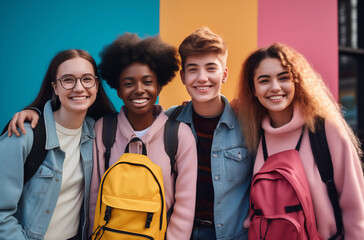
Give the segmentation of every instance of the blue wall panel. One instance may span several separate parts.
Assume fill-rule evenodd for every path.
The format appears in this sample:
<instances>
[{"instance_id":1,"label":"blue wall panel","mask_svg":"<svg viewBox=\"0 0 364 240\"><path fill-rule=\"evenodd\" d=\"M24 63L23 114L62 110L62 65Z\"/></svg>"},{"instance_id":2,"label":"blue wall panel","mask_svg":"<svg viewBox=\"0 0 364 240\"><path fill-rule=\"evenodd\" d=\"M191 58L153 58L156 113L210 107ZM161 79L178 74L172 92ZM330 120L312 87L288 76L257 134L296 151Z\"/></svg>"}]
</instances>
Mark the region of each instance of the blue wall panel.
<instances>
[{"instance_id":1,"label":"blue wall panel","mask_svg":"<svg viewBox=\"0 0 364 240\"><path fill-rule=\"evenodd\" d=\"M137 33L140 37L153 36L159 33L159 0L136 0L132 1L122 0L67 0L61 1L39 0L14 0L10 1L0 0L0 106L1 111L0 120L1 129L14 113L19 111L33 100L38 92L42 80L51 59L57 52L71 48L78 48L86 50L94 57L99 64L99 53L105 45L111 43L117 36L127 32ZM117 96L115 91L107 86L106 90L118 111L121 106L121 101Z\"/></svg>"}]
</instances>

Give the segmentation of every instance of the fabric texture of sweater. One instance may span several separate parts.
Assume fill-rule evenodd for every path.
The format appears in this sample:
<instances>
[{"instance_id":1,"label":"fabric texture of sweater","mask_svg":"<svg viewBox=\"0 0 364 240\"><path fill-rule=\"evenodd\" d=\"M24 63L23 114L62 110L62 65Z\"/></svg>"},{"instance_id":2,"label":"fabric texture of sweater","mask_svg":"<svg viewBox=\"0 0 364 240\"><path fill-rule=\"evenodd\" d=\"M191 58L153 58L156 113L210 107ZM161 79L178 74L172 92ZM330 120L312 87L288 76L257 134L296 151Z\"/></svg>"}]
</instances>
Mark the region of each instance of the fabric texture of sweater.
<instances>
[{"instance_id":1,"label":"fabric texture of sweater","mask_svg":"<svg viewBox=\"0 0 364 240\"><path fill-rule=\"evenodd\" d=\"M179 144L176 156L176 167L178 172L178 176L175 184L176 190L174 192L174 178L171 174L170 160L164 149L164 126L168 118L160 105L154 105L154 112L157 116L150 128L141 138L147 149L147 154L152 162L160 166L162 170L167 210L171 207L174 201L173 193L175 192L175 201L174 210L169 222L166 236L168 240L186 240L190 239L193 225L195 206L197 171L197 153L195 140L190 128L185 124L181 122L178 133L178 138ZM104 166L104 154L105 148L102 141L102 126L103 118L96 122L95 127L96 137L94 143L94 163L91 183L90 200L90 224L91 228L89 233L92 233L92 228L94 221L94 216L99 186L102 177L105 171ZM110 166L116 162L124 152L126 146L130 140L136 136L134 131L127 118L122 107L118 117L118 124L115 142L111 150L110 162ZM142 153L141 143L131 143L129 147L131 153Z\"/></svg>"},{"instance_id":2,"label":"fabric texture of sweater","mask_svg":"<svg viewBox=\"0 0 364 240\"><path fill-rule=\"evenodd\" d=\"M359 159L354 146L347 135L342 134L329 120L325 120L325 129L327 140L331 155L334 171L334 179L339 197L339 203L341 207L346 240L362 239L364 232L364 185L363 174ZM333 209L327 193L326 186L322 181L314 160L309 140L308 131L306 127L303 137L299 153L307 178L311 193L315 214L318 232L326 239L332 236L336 233L336 226ZM267 146L268 156L285 150L294 149L300 136L302 128L305 123L298 105L295 105L292 121L283 126L278 128L272 128L269 116L263 120L262 127L265 132ZM257 153L254 169L254 174L258 172L264 163L261 141L260 142Z\"/></svg>"}]
</instances>

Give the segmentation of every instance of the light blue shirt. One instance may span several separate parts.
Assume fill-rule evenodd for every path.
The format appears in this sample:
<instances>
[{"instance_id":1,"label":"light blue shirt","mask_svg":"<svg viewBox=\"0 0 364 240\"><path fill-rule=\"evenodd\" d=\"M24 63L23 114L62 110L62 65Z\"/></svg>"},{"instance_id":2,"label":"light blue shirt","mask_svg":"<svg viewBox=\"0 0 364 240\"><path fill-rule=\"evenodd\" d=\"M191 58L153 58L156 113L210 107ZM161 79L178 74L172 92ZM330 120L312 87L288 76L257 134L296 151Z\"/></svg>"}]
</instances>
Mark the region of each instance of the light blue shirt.
<instances>
[{"instance_id":1,"label":"light blue shirt","mask_svg":"<svg viewBox=\"0 0 364 240\"><path fill-rule=\"evenodd\" d=\"M214 132L213 140L210 159L211 159L211 170L213 186L215 195L214 198L214 220L217 240L235 240L248 239L248 229L243 228L243 222L248 215L249 211L249 198L253 164L253 159L249 153L240 129L238 121L229 103L225 97L221 96L225 105L224 110ZM178 120L187 124L190 126L197 141L197 136L194 127L192 116L193 106L190 101L183 109L177 119ZM170 115L175 106L166 111L166 115Z\"/></svg>"},{"instance_id":2,"label":"light blue shirt","mask_svg":"<svg viewBox=\"0 0 364 240\"><path fill-rule=\"evenodd\" d=\"M49 100L45 105L43 114L46 128L46 143L45 147L48 151L45 159L33 177L24 185L24 163L31 149L33 142L33 132L29 123L25 125L27 134L19 137L13 136L9 138L7 134L3 134L0 138L0 239L5 240L37 239L38 240L43 239L47 229L59 196L62 180L62 171L65 154L61 149L57 136L55 126L55 122L50 102ZM94 122L92 118L86 117L83 124L80 147L82 165L84 174L84 195L80 218L81 218L80 226L82 230L82 239L87 239L89 194L92 169L92 141L95 136L93 128Z\"/></svg>"}]
</instances>

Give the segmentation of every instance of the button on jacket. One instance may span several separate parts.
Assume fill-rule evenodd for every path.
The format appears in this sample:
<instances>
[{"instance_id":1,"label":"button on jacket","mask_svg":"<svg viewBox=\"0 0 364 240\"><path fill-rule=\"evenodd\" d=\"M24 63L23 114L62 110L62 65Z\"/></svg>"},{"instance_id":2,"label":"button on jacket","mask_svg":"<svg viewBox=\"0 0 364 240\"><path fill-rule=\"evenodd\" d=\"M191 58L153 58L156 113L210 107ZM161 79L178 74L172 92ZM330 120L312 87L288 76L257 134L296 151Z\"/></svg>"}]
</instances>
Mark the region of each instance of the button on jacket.
<instances>
[{"instance_id":1,"label":"button on jacket","mask_svg":"<svg viewBox=\"0 0 364 240\"><path fill-rule=\"evenodd\" d=\"M33 142L33 132L29 124L25 124L27 134L19 137L13 136L9 138L6 133L0 139L0 180L1 184L0 193L0 239L4 240L7 239L15 240L28 239L43 239L47 229L59 196L62 180L62 170L65 153L61 150L56 132L54 119L50 101L45 104L44 111L44 117L46 128L46 142L47 156L33 177L23 186L23 181L24 163L31 149ZM86 117L83 124L80 146L81 158L84 175L84 196L80 219L81 219L80 226L82 233L82 239L86 239L88 212L88 204L91 174L92 172L92 139L94 138L93 119Z\"/></svg>"},{"instance_id":2,"label":"button on jacket","mask_svg":"<svg viewBox=\"0 0 364 240\"><path fill-rule=\"evenodd\" d=\"M249 198L252 173L252 158L249 154L236 117L233 110L225 97L221 96L225 106L222 115L214 132L211 154L211 174L215 196L214 197L214 221L217 239L222 240L248 239L247 233L248 229L243 228L243 220L247 217L249 208ZM183 109L177 119L189 125L196 139L197 138L192 118L192 113L193 109L192 102L189 102ZM174 107L167 111L167 116L173 111Z\"/></svg>"}]
</instances>

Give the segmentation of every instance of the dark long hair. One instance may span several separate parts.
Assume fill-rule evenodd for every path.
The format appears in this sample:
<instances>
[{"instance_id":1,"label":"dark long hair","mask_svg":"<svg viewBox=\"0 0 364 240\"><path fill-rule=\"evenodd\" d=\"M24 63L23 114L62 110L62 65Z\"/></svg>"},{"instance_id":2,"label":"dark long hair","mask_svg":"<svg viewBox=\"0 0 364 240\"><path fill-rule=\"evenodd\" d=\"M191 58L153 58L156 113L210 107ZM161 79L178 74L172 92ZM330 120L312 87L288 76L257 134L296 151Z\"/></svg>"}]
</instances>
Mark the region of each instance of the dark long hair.
<instances>
[{"instance_id":1,"label":"dark long hair","mask_svg":"<svg viewBox=\"0 0 364 240\"><path fill-rule=\"evenodd\" d=\"M39 93L35 99L28 107L35 107L42 111L45 104L48 100L52 99L52 107L54 112L60 108L60 102L58 96L55 95L51 83L55 81L59 65L60 66L63 62L78 57L82 58L88 61L92 64L95 74L95 76L99 77L96 64L94 60L89 53L83 50L77 49L71 49L60 52L52 59L42 83ZM95 102L92 104L88 110L87 115L95 119L96 120L105 115L109 113L116 112L113 105L107 96L100 80L98 91Z\"/></svg>"}]
</instances>

